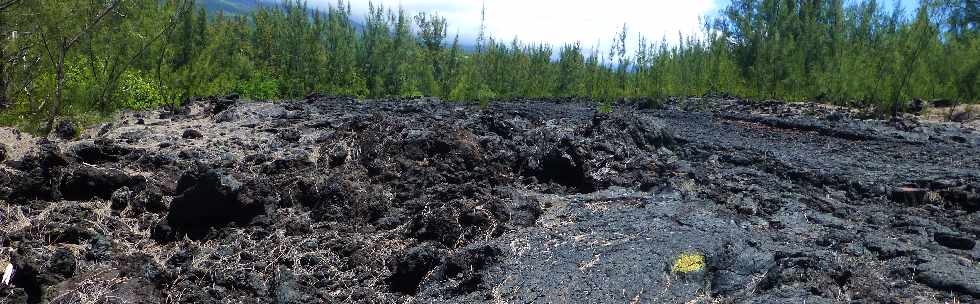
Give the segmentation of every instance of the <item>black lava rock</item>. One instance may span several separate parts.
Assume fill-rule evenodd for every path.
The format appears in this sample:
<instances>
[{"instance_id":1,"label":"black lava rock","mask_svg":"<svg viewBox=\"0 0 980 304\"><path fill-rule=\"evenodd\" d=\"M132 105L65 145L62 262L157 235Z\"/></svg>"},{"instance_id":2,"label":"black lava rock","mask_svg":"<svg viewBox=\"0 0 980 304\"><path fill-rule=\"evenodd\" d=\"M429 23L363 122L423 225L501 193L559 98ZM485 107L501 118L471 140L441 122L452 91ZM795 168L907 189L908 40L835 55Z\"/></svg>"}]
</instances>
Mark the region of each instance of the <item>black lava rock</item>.
<instances>
[{"instance_id":1,"label":"black lava rock","mask_svg":"<svg viewBox=\"0 0 980 304\"><path fill-rule=\"evenodd\" d=\"M151 184L146 184L142 190L136 196L134 203L140 205L146 211L153 213L158 213L166 211L167 207L163 200L163 192L158 186Z\"/></svg>"},{"instance_id":2,"label":"black lava rock","mask_svg":"<svg viewBox=\"0 0 980 304\"><path fill-rule=\"evenodd\" d=\"M839 112L834 112L826 116L826 120L831 121L840 121L844 119L845 118L844 114L843 114Z\"/></svg>"},{"instance_id":3,"label":"black lava rock","mask_svg":"<svg viewBox=\"0 0 980 304\"><path fill-rule=\"evenodd\" d=\"M711 288L712 294L728 296L744 292L746 287L750 284L756 275L766 273L774 264L773 255L753 247L742 244L730 244L725 245L715 258L710 260L712 270L714 274L711 279Z\"/></svg>"},{"instance_id":4,"label":"black lava rock","mask_svg":"<svg viewBox=\"0 0 980 304\"><path fill-rule=\"evenodd\" d=\"M293 272L284 266L280 266L278 270L278 275L271 279L270 286L274 295L275 303L289 304L294 303L298 304L303 303L308 303L312 302L308 294L297 281L296 276Z\"/></svg>"},{"instance_id":5,"label":"black lava rock","mask_svg":"<svg viewBox=\"0 0 980 304\"><path fill-rule=\"evenodd\" d=\"M954 122L968 122L973 120L977 118L977 114L975 112L969 111L956 111L950 115L950 120Z\"/></svg>"},{"instance_id":6,"label":"black lava rock","mask_svg":"<svg viewBox=\"0 0 980 304\"><path fill-rule=\"evenodd\" d=\"M162 190L155 185L142 181L132 188L128 187L121 188L112 194L111 203L111 208L118 211L128 208L136 213L140 213L146 211L153 213L157 213L165 211L166 207L163 201L163 197Z\"/></svg>"},{"instance_id":7,"label":"black lava rock","mask_svg":"<svg viewBox=\"0 0 980 304\"><path fill-rule=\"evenodd\" d=\"M233 93L224 97L219 98L215 99L212 111L213 114L217 114L222 112L233 106L237 102L240 97L238 94Z\"/></svg>"},{"instance_id":8,"label":"black lava rock","mask_svg":"<svg viewBox=\"0 0 980 304\"><path fill-rule=\"evenodd\" d=\"M87 200L97 197L104 199L110 199L113 193L118 189L128 185L134 180L122 171L111 169L100 169L96 167L86 166L77 166L73 172L64 179L61 186L61 192L67 200Z\"/></svg>"},{"instance_id":9,"label":"black lava rock","mask_svg":"<svg viewBox=\"0 0 980 304\"><path fill-rule=\"evenodd\" d=\"M926 194L928 193L928 189L909 187L898 187L892 190L891 198L893 201L907 205L919 205L923 203L926 199Z\"/></svg>"},{"instance_id":10,"label":"black lava rock","mask_svg":"<svg viewBox=\"0 0 980 304\"><path fill-rule=\"evenodd\" d=\"M398 260L394 268L394 272L388 280L390 287L394 291L406 294L416 294L420 284L426 275L437 266L439 265L442 253L436 247L429 245L423 245L411 249L403 256Z\"/></svg>"},{"instance_id":11,"label":"black lava rock","mask_svg":"<svg viewBox=\"0 0 980 304\"><path fill-rule=\"evenodd\" d=\"M329 164L331 168L338 167L342 165L346 162L349 155L348 151L347 151L346 147L339 145L334 145L329 152L325 152L329 155ZM320 150L326 150L326 147L325 147ZM321 151L322 154L326 151Z\"/></svg>"},{"instance_id":12,"label":"black lava rock","mask_svg":"<svg viewBox=\"0 0 980 304\"><path fill-rule=\"evenodd\" d=\"M894 239L884 237L880 235L869 235L865 241L864 246L871 251L877 253L880 259L885 260L911 255L915 250L915 248L904 242Z\"/></svg>"},{"instance_id":13,"label":"black lava rock","mask_svg":"<svg viewBox=\"0 0 980 304\"><path fill-rule=\"evenodd\" d=\"M99 137L102 137L109 133L113 128L114 124L112 123L108 123L102 125L97 133L98 138Z\"/></svg>"},{"instance_id":14,"label":"black lava rock","mask_svg":"<svg viewBox=\"0 0 980 304\"><path fill-rule=\"evenodd\" d=\"M278 133L278 137L284 141L289 142L298 142L303 134L299 131L294 129L286 129L288 130L283 130Z\"/></svg>"},{"instance_id":15,"label":"black lava rock","mask_svg":"<svg viewBox=\"0 0 980 304\"><path fill-rule=\"evenodd\" d=\"M949 99L937 99L930 101L931 106L939 108L950 107L954 106L958 103L953 100Z\"/></svg>"},{"instance_id":16,"label":"black lava rock","mask_svg":"<svg viewBox=\"0 0 980 304\"><path fill-rule=\"evenodd\" d=\"M129 203L132 198L132 192L129 188L124 186L112 193L110 201L111 201L110 208L117 211L125 209L129 204Z\"/></svg>"},{"instance_id":17,"label":"black lava rock","mask_svg":"<svg viewBox=\"0 0 980 304\"><path fill-rule=\"evenodd\" d=\"M173 227L178 234L186 234L193 239L200 239L204 237L210 228L223 226L232 222L247 223L253 218L264 210L261 205L239 201L239 193L242 188L242 184L232 176L214 170L210 170L202 174L193 172L185 173L178 182L177 191L181 193L172 201L167 218L169 225Z\"/></svg>"},{"instance_id":18,"label":"black lava rock","mask_svg":"<svg viewBox=\"0 0 980 304\"><path fill-rule=\"evenodd\" d=\"M41 303L44 295L44 290L43 285L48 282L40 274L38 262L20 255L14 254L11 263L14 267L15 272L11 279L11 285L22 288L26 294L26 303Z\"/></svg>"},{"instance_id":19,"label":"black lava rock","mask_svg":"<svg viewBox=\"0 0 980 304\"><path fill-rule=\"evenodd\" d=\"M20 161L16 163L14 167L23 171L31 171L35 169L40 169L44 171L50 171L56 167L61 167L69 164L69 160L62 152L58 145L44 138L37 140L38 148L36 152L26 156Z\"/></svg>"},{"instance_id":20,"label":"black lava rock","mask_svg":"<svg viewBox=\"0 0 980 304\"><path fill-rule=\"evenodd\" d=\"M453 280L459 282L453 292L460 293L469 293L477 290L479 286L483 281L482 271L489 266L497 261L502 252L499 248L486 245L466 248L453 255L447 257L442 265L438 267L434 276L436 280Z\"/></svg>"},{"instance_id":21,"label":"black lava rock","mask_svg":"<svg viewBox=\"0 0 980 304\"><path fill-rule=\"evenodd\" d=\"M113 246L112 243L107 236L100 234L95 234L90 241L90 249L86 257L90 260L109 260L112 254L112 250Z\"/></svg>"},{"instance_id":22,"label":"black lava rock","mask_svg":"<svg viewBox=\"0 0 980 304\"><path fill-rule=\"evenodd\" d=\"M175 233L172 227L166 222L165 218L155 225L151 230L151 238L158 242L170 242L176 240Z\"/></svg>"},{"instance_id":23,"label":"black lava rock","mask_svg":"<svg viewBox=\"0 0 980 304\"><path fill-rule=\"evenodd\" d=\"M138 253L131 256L124 256L119 259L120 263L119 271L121 276L144 279L148 283L160 286L169 283L167 271L149 255L144 253Z\"/></svg>"},{"instance_id":24,"label":"black lava rock","mask_svg":"<svg viewBox=\"0 0 980 304\"><path fill-rule=\"evenodd\" d=\"M98 139L93 142L81 142L74 145L70 148L71 154L78 160L85 163L94 164L100 164L108 162L116 162L133 151L117 144L112 140L106 139Z\"/></svg>"},{"instance_id":25,"label":"black lava rock","mask_svg":"<svg viewBox=\"0 0 980 304\"><path fill-rule=\"evenodd\" d=\"M51 259L49 270L66 278L69 278L75 275L76 267L77 264L75 256L69 251L61 247L60 249L56 250Z\"/></svg>"},{"instance_id":26,"label":"black lava rock","mask_svg":"<svg viewBox=\"0 0 980 304\"><path fill-rule=\"evenodd\" d=\"M941 245L950 248L964 250L971 250L975 247L976 243L974 240L955 234L940 232L934 234L934 240Z\"/></svg>"},{"instance_id":27,"label":"black lava rock","mask_svg":"<svg viewBox=\"0 0 980 304\"><path fill-rule=\"evenodd\" d=\"M414 220L412 227L412 235L419 240L430 241L437 241L449 247L456 242L462 233L462 229L460 219L447 208L439 208L426 215L421 215Z\"/></svg>"},{"instance_id":28,"label":"black lava rock","mask_svg":"<svg viewBox=\"0 0 980 304\"><path fill-rule=\"evenodd\" d=\"M533 226L543 212L539 202L536 200L528 197L517 195L512 195L513 204L509 205L509 223L518 227L526 227Z\"/></svg>"},{"instance_id":29,"label":"black lava rock","mask_svg":"<svg viewBox=\"0 0 980 304\"><path fill-rule=\"evenodd\" d=\"M121 303L177 301L186 303L249 302L265 303L480 302L498 296L520 303L573 302L680 302L707 297L729 302L818 303L842 299L864 303L890 303L925 293L976 303L978 260L975 242L980 234L980 177L976 154L967 146L980 139L968 126L920 124L907 115L896 122L914 132L899 132L885 122L850 119L850 110L837 119L826 107L765 102L751 103L722 100L721 108L697 100L665 105L666 110L637 111L622 103L614 113L597 115L587 100L495 102L484 107L414 98L401 102L360 102L312 97L316 102L290 101L233 104L233 96L199 99L172 121L149 119L143 127L130 125L137 117L95 139L15 147L30 152L0 165L0 201L13 225L0 239L0 244L27 258L14 261L19 273L14 287L0 286L0 302L48 302L92 276L86 271L109 267L96 278L113 282L113 298ZM199 240L154 246L149 253L129 250L155 242L171 242L188 237ZM203 134L197 141L179 138L188 126ZM209 113L218 100L230 107L215 115ZM688 273L674 267L680 262L697 263ZM211 127L214 122L236 117L241 121ZM701 262L676 259L694 253ZM698 106L700 112L682 111L689 104ZM143 233L132 234L132 224L145 228Z\"/></svg>"},{"instance_id":30,"label":"black lava rock","mask_svg":"<svg viewBox=\"0 0 980 304\"><path fill-rule=\"evenodd\" d=\"M926 102L920 99L917 98L910 102L907 109L909 113L917 113L921 112L925 109L926 105Z\"/></svg>"},{"instance_id":31,"label":"black lava rock","mask_svg":"<svg viewBox=\"0 0 980 304\"><path fill-rule=\"evenodd\" d=\"M950 257L945 256L938 257L928 262L921 264L916 267L918 271L914 277L917 281L939 290L966 293L975 296L980 296L980 272L975 265L972 265L955 257Z\"/></svg>"},{"instance_id":32,"label":"black lava rock","mask_svg":"<svg viewBox=\"0 0 980 304\"><path fill-rule=\"evenodd\" d=\"M203 135L200 131L193 129L185 129L182 134L182 138L187 139L198 139L203 137Z\"/></svg>"},{"instance_id":33,"label":"black lava rock","mask_svg":"<svg viewBox=\"0 0 980 304\"><path fill-rule=\"evenodd\" d=\"M79 132L73 123L69 120L61 120L57 126L55 130L55 135L62 139L67 140L77 137Z\"/></svg>"},{"instance_id":34,"label":"black lava rock","mask_svg":"<svg viewBox=\"0 0 980 304\"><path fill-rule=\"evenodd\" d=\"M84 241L89 239L92 237L92 233L83 226L78 223L68 223L52 222L45 225L46 235L49 240L54 243L61 243L81 245Z\"/></svg>"},{"instance_id":35,"label":"black lava rock","mask_svg":"<svg viewBox=\"0 0 980 304\"><path fill-rule=\"evenodd\" d=\"M230 122L239 120L241 115L239 115L237 111L231 110L226 110L220 112L215 115L215 122L221 123L224 122Z\"/></svg>"}]
</instances>

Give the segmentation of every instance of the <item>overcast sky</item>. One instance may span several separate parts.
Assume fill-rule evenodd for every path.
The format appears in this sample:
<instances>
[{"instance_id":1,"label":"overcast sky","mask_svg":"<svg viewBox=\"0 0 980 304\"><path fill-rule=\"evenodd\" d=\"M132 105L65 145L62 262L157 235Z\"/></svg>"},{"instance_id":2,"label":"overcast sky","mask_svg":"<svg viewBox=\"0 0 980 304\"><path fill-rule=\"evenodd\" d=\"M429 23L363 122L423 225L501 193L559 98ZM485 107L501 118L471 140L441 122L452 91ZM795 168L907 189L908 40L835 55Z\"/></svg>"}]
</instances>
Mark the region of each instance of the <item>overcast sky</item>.
<instances>
[{"instance_id":1,"label":"overcast sky","mask_svg":"<svg viewBox=\"0 0 980 304\"><path fill-rule=\"evenodd\" d=\"M658 40L665 35L672 40L680 32L697 32L700 17L715 12L719 7L715 0L494 0L486 0L486 30L496 38L509 41L515 37L527 42L545 42L557 46L571 42L580 41L585 45L592 45L601 40L604 44L611 40L625 22L633 34L641 32L649 38ZM482 0L373 0L375 4L381 3L388 7L403 7L412 14L420 11L437 12L448 20L450 37L459 32L462 39L474 40L479 30ZM368 0L352 0L352 4L355 17L361 20L368 10ZM335 4L336 0L308 0L311 5L324 7L328 4Z\"/></svg>"},{"instance_id":2,"label":"overcast sky","mask_svg":"<svg viewBox=\"0 0 980 304\"><path fill-rule=\"evenodd\" d=\"M699 17L714 14L726 5L728 0L508 0L485 0L487 31L496 38L508 41L516 37L525 42L546 42L556 47L566 43L580 41L585 46L592 46L601 41L603 51L625 22L631 34L631 46L635 44L636 36L641 33L650 40L658 41L665 37L670 41L676 41L679 32L694 34L699 31ZM437 12L448 20L450 38L458 32L463 40L474 41L479 29L482 0L372 0L376 4L380 3L388 7L402 7L413 15L420 11ZM368 10L368 0L351 0L355 17L361 20ZM311 5L324 7L328 4L334 4L337 0L308 0ZM900 0L911 4L916 0Z\"/></svg>"}]
</instances>

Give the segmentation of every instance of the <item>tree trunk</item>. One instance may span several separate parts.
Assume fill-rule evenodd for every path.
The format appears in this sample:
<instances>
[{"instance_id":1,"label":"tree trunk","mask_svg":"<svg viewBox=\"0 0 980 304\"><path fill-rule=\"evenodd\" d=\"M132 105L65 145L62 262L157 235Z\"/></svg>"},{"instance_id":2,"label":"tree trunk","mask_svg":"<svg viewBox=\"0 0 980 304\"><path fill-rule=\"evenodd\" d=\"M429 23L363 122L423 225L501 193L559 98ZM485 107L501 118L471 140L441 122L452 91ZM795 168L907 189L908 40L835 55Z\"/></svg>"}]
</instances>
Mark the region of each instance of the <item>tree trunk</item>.
<instances>
[{"instance_id":1,"label":"tree trunk","mask_svg":"<svg viewBox=\"0 0 980 304\"><path fill-rule=\"evenodd\" d=\"M7 80L9 76L5 69L6 69L6 57L2 49L0 49L0 111L8 106L7 90L8 84L8 80Z\"/></svg>"},{"instance_id":2,"label":"tree trunk","mask_svg":"<svg viewBox=\"0 0 980 304\"><path fill-rule=\"evenodd\" d=\"M61 47L57 63L56 64L56 84L54 101L52 103L49 111L49 115L45 133L50 133L53 129L56 118L59 114L62 101L62 94L65 75L64 71L65 55L67 51L67 44L63 40Z\"/></svg>"}]
</instances>

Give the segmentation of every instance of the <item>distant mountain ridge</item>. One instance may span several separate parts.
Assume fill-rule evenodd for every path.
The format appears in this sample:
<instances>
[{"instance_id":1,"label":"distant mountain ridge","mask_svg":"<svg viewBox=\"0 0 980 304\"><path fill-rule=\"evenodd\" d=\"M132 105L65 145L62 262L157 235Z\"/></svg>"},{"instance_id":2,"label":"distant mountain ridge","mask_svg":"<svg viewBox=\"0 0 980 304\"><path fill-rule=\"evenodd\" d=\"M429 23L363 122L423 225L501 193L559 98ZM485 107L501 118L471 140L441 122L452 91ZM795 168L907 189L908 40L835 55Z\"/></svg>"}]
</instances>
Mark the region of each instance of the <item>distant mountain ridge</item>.
<instances>
[{"instance_id":1,"label":"distant mountain ridge","mask_svg":"<svg viewBox=\"0 0 980 304\"><path fill-rule=\"evenodd\" d=\"M210 12L216 12L221 11L225 13L239 15L248 13L255 9L261 5L270 5L278 3L266 0L199 0L197 4Z\"/></svg>"},{"instance_id":2,"label":"distant mountain ridge","mask_svg":"<svg viewBox=\"0 0 980 304\"><path fill-rule=\"evenodd\" d=\"M198 5L205 8L209 13L213 13L221 11L227 14L240 15L245 15L262 6L269 7L279 7L281 4L281 0L198 0ZM359 31L363 29L363 24L355 19L352 22L355 28ZM317 10L325 11L325 9L314 7L312 5L308 8L312 10Z\"/></svg>"},{"instance_id":3,"label":"distant mountain ridge","mask_svg":"<svg viewBox=\"0 0 980 304\"><path fill-rule=\"evenodd\" d=\"M277 6L281 4L281 0L198 0L197 5L203 7L210 13L223 12L226 14L237 15L246 15L261 6ZM363 16L353 16L351 21L358 32L364 30ZM465 51L470 52L476 50L475 43L467 41L461 41L461 48ZM448 36L446 43L451 45L453 37ZM311 9L320 9L322 12L324 9L310 6Z\"/></svg>"}]
</instances>

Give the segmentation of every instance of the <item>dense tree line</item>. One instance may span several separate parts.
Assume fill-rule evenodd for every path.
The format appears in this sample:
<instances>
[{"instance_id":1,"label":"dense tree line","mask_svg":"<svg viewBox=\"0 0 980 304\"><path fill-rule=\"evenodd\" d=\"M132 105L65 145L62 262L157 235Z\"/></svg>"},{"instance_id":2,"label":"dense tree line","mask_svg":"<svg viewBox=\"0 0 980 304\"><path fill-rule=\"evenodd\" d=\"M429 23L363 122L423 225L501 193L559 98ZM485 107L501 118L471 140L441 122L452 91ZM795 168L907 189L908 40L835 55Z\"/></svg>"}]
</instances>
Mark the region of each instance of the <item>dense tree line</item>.
<instances>
[{"instance_id":1,"label":"dense tree line","mask_svg":"<svg viewBox=\"0 0 980 304\"><path fill-rule=\"evenodd\" d=\"M887 105L881 109L896 109L912 98L944 98L970 102L980 99L980 4L974 0L926 0L910 14L899 7L887 9L874 0L735 0L717 16L706 19L701 34L679 37L675 43L640 36L635 46L626 25L613 38L607 51L572 43L556 49L549 45L497 39L482 32L475 51L464 51L458 37L448 36L446 20L435 13L409 14L400 9L371 5L362 25L354 24L350 5L341 0L324 10L313 10L303 3L288 0L244 15L210 14L190 0L0 0L0 102L2 122L33 122L36 129L49 128L55 117L68 115L83 120L122 108L141 109L175 103L188 97L234 93L261 99L298 97L313 91L367 97L402 96L438 96L448 100L491 100L496 98L570 96L603 100L641 96L688 96L712 93L790 100L810 99L846 104Z\"/></svg>"},{"instance_id":2,"label":"dense tree line","mask_svg":"<svg viewBox=\"0 0 980 304\"><path fill-rule=\"evenodd\" d=\"M734 91L742 95L775 97L796 99L813 98L842 102L854 101L899 104L894 102L914 97L977 100L980 87L977 76L980 69L980 43L978 39L979 10L976 0L943 0L923 1L911 17L900 7L885 11L877 1L860 1L846 6L841 0L823 1L766 1L738 0L728 7L715 26L722 31L717 38L732 41L724 50L732 53L722 55L731 59L736 71L735 78L742 81Z\"/></svg>"}]
</instances>

